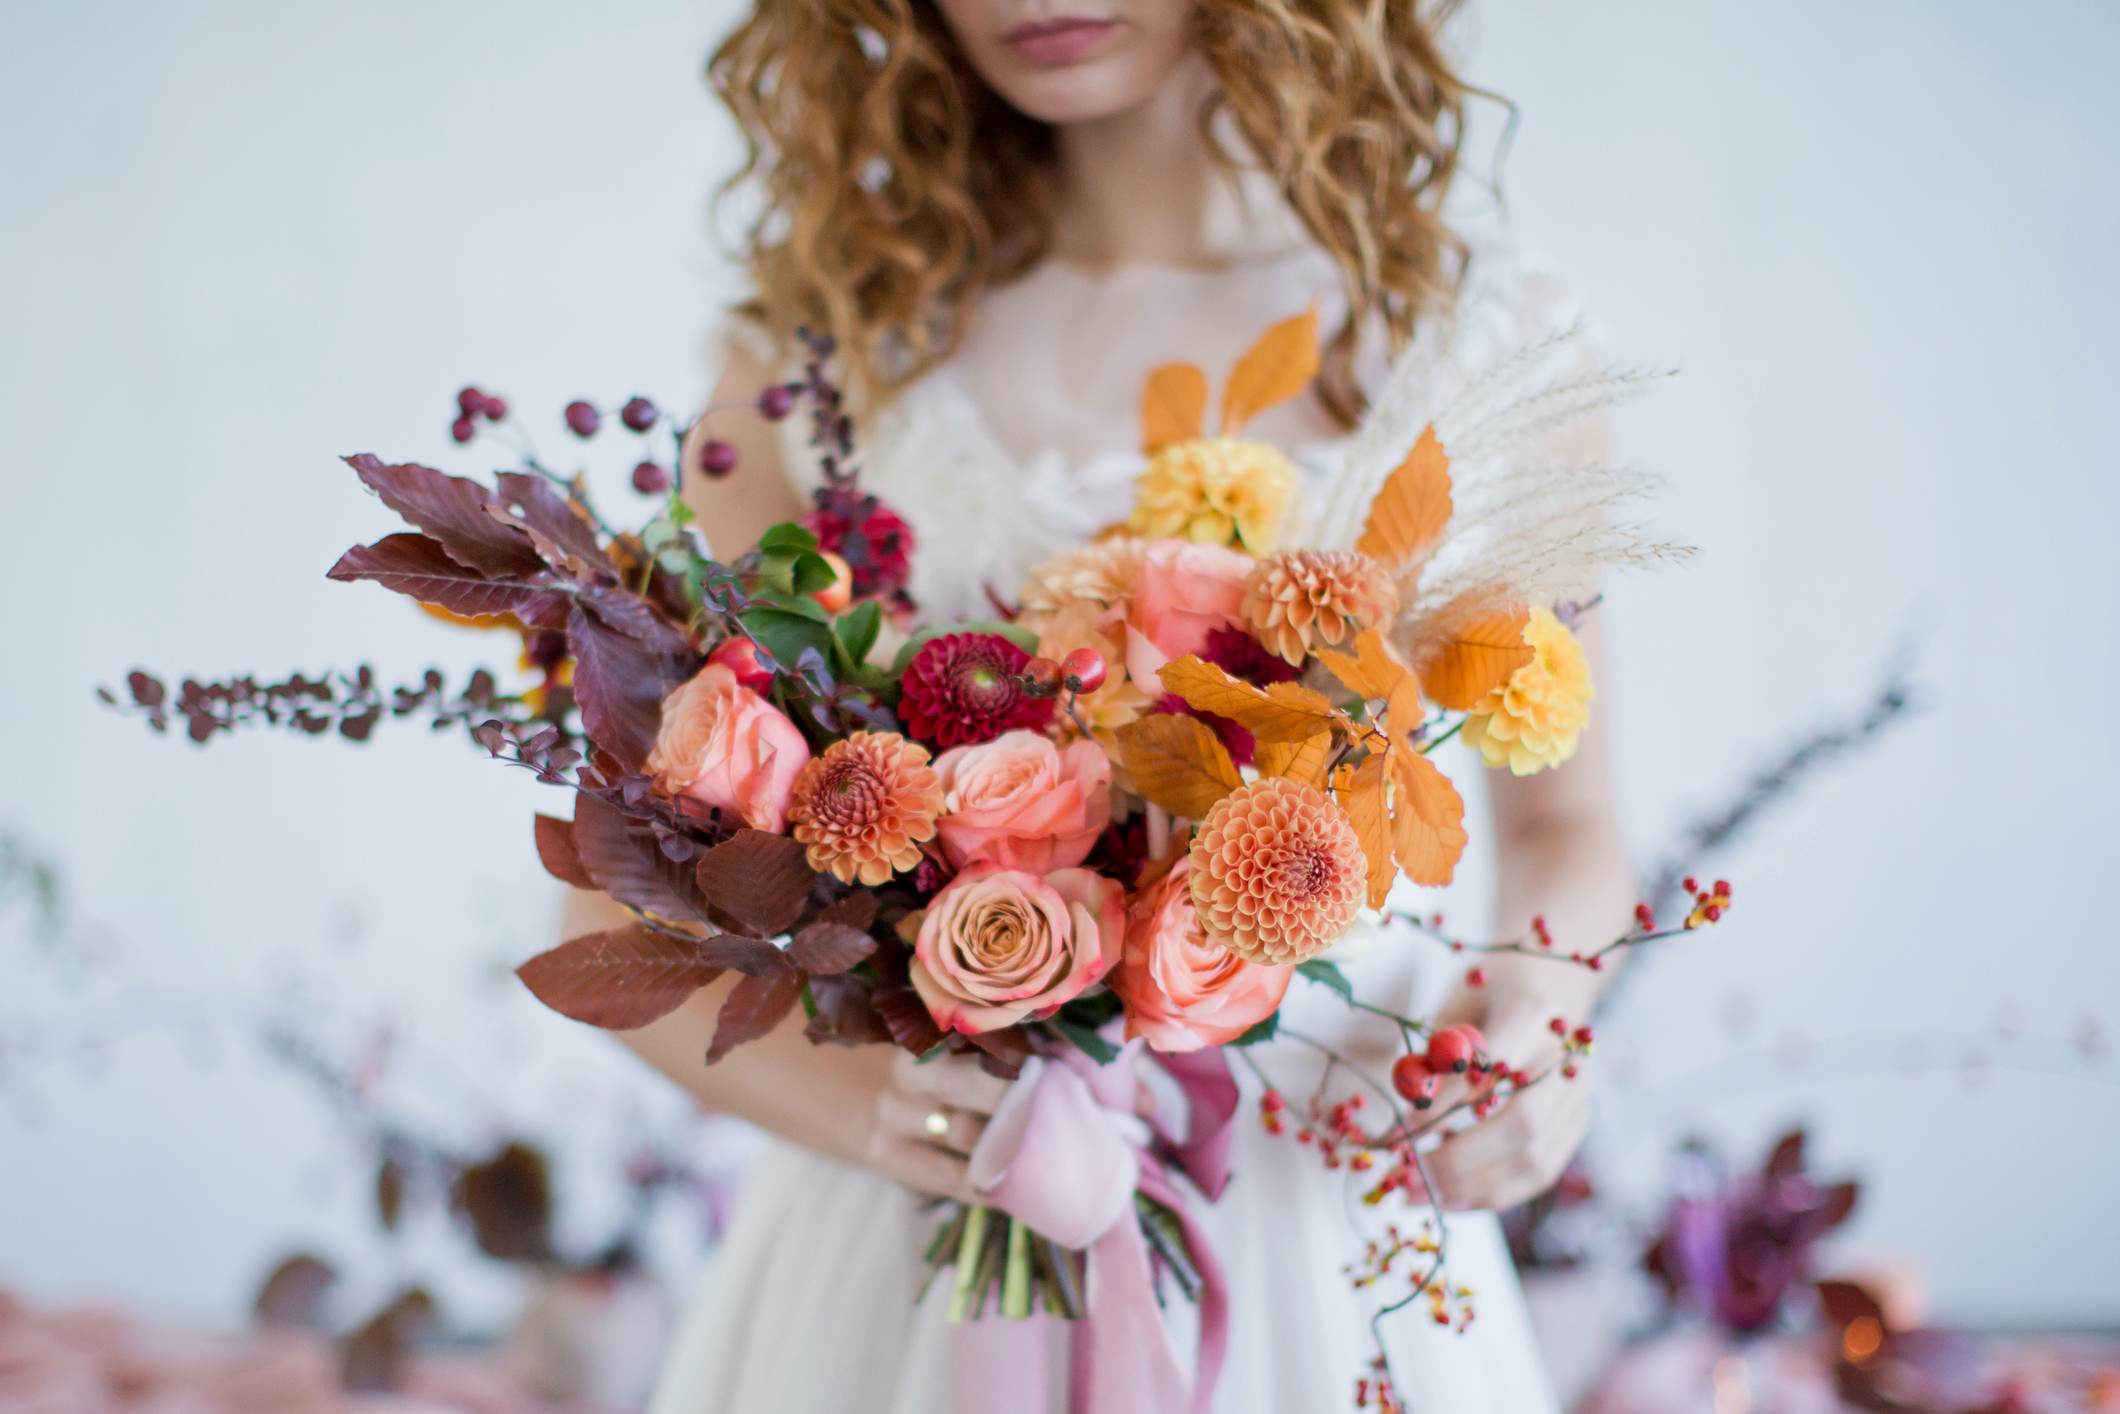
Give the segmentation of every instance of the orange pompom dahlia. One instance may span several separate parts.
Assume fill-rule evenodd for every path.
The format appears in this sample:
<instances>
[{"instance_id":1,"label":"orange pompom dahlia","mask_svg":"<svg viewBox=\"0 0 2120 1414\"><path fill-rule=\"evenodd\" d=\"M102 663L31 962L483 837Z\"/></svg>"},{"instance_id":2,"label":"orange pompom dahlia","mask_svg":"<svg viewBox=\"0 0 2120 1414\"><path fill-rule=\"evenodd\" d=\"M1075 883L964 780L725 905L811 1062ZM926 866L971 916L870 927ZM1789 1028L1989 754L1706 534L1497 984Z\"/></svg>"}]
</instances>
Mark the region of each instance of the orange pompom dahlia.
<instances>
[{"instance_id":1,"label":"orange pompom dahlia","mask_svg":"<svg viewBox=\"0 0 2120 1414\"><path fill-rule=\"evenodd\" d=\"M1383 565L1362 552L1298 549L1278 553L1260 561L1247 578L1241 614L1260 642L1290 663L1300 665L1315 641L1334 645L1387 622L1397 606L1397 589Z\"/></svg>"},{"instance_id":2,"label":"orange pompom dahlia","mask_svg":"<svg viewBox=\"0 0 2120 1414\"><path fill-rule=\"evenodd\" d=\"M925 749L894 733L857 732L833 744L807 765L796 781L788 813L794 838L807 846L808 864L819 872L829 872L845 883L884 884L894 873L915 868L922 856L917 844L934 838L945 795Z\"/></svg>"},{"instance_id":3,"label":"orange pompom dahlia","mask_svg":"<svg viewBox=\"0 0 2120 1414\"><path fill-rule=\"evenodd\" d=\"M1367 864L1355 827L1342 810L1318 790L1293 780L1273 777L1242 786L1211 807L1191 848L1190 891L1202 930L1239 958L1266 966L1304 962L1337 942L1352 924L1366 896Z\"/></svg>"}]
</instances>

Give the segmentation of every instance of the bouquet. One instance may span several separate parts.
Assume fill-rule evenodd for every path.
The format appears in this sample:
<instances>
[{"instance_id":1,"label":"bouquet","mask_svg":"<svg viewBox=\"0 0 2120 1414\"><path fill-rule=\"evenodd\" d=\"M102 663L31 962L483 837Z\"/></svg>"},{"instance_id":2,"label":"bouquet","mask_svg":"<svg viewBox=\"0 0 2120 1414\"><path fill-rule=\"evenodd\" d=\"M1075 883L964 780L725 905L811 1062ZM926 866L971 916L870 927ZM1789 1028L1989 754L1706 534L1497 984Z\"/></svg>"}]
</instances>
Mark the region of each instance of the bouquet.
<instances>
[{"instance_id":1,"label":"bouquet","mask_svg":"<svg viewBox=\"0 0 2120 1414\"><path fill-rule=\"evenodd\" d=\"M1129 520L1037 569L993 621L920 626L906 588L914 538L905 521L861 488L851 423L815 338L802 378L766 389L755 413L779 420L806 402L823 479L810 514L729 558L710 557L681 495L684 475L727 475L734 449L634 398L618 415L649 447L632 480L659 508L643 529L620 531L530 449L490 487L421 466L350 457L356 476L415 529L347 552L330 577L377 582L448 618L517 634L533 686L505 695L488 672L452 696L437 673L385 695L370 673L184 685L173 702L158 678L134 673L131 705L160 730L181 715L195 740L258 719L363 740L386 714L462 727L492 755L573 794L572 816L538 815L534 843L550 874L623 904L632 920L532 957L518 975L545 1004L573 1019L617 1031L643 1027L731 972L706 1064L776 1029L799 1006L812 1042L966 1054L1015 1084L971 1160L982 1203L947 1213L929 1255L951 1278L950 1317L1080 1317L1078 1378L1203 1408L1226 1336L1220 1276L1172 1176L1183 1171L1210 1201L1221 1192L1238 1095L1227 1058L1276 1035L1282 999L1298 974L1395 1023L1404 1048L1386 1078L1354 1072L1362 1088L1335 1102L1323 1086L1299 1109L1268 1084L1260 1118L1360 1184L1364 1201L1436 1202L1422 1171L1424 1139L1488 1115L1517 1091L1574 1075L1592 1032L1555 1017L1564 1058L1541 1075L1510 1068L1471 1026L1441 1027L1364 1002L1324 952L1386 903L1395 879L1447 883L1466 844L1461 797L1431 757L1453 738L1520 775L1556 766L1573 752L1594 691L1573 625L1592 605L1538 598L1558 559L1525 551L1583 534L1598 497L1488 487L1458 506L1450 454L1431 424L1396 450L1347 549L1290 544L1297 471L1277 448L1239 436L1251 416L1306 389L1318 367L1316 324L1307 315L1272 328L1230 373L1210 437L1206 376L1182 364L1151 374L1141 400L1146 466ZM1398 1281L1378 1318L1415 1301L1462 1330L1473 1294L1449 1281L1439 1209L1419 1228L1378 1241L1350 1271L1359 1288ZM1661 931L1643 906L1631 931L1594 949L1558 953L1541 922L1527 938L1452 948L1532 952L1594 969L1613 951L1717 920L1731 890L1687 881L1693 905L1680 927ZM1202 1305L1198 1381L1124 1330L1153 1319L1166 1276ZM1146 1053L1172 1073L1192 1101L1184 1135L1135 1119L1133 1068ZM454 436L516 428L500 399L466 388ZM1381 1352L1357 1402L1398 1408ZM605 415L581 401L564 418L575 436L596 436ZM1499 537L1502 507L1530 503L1544 516ZM1402 919L1440 937L1440 919Z\"/></svg>"}]
</instances>

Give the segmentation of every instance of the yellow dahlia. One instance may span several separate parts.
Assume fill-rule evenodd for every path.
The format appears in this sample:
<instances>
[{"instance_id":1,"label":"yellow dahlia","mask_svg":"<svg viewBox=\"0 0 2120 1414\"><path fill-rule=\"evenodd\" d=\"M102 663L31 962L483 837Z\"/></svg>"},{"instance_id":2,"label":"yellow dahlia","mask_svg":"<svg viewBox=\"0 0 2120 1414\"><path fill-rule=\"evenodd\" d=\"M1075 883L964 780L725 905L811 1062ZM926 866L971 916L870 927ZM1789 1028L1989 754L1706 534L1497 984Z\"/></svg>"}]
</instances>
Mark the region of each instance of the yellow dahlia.
<instances>
[{"instance_id":1,"label":"yellow dahlia","mask_svg":"<svg viewBox=\"0 0 2120 1414\"><path fill-rule=\"evenodd\" d=\"M1488 767L1507 765L1519 777L1561 764L1574 753L1581 732L1589 721L1589 704L1595 693L1581 644L1548 608L1533 607L1522 637L1534 650L1534 658L1473 706L1461 732L1466 742L1480 751Z\"/></svg>"},{"instance_id":2,"label":"yellow dahlia","mask_svg":"<svg viewBox=\"0 0 2120 1414\"><path fill-rule=\"evenodd\" d=\"M1300 666L1315 641L1334 645L1387 622L1397 606L1396 585L1380 563L1359 551L1322 551L1298 549L1277 553L1259 561L1247 578L1241 614L1259 642L1289 663Z\"/></svg>"},{"instance_id":3,"label":"yellow dahlia","mask_svg":"<svg viewBox=\"0 0 2120 1414\"><path fill-rule=\"evenodd\" d=\"M1199 544L1238 545L1252 555L1270 554L1276 546L1280 522L1297 488L1297 470L1284 454L1270 445L1233 438L1213 438L1176 442L1157 452L1137 481L1137 501L1127 526L1137 534L1153 538L1183 538Z\"/></svg>"},{"instance_id":4,"label":"yellow dahlia","mask_svg":"<svg viewBox=\"0 0 2120 1414\"><path fill-rule=\"evenodd\" d=\"M1367 864L1356 830L1343 810L1315 788L1295 781L1276 777L1244 785L1212 806L1190 850L1190 890L1202 931L1240 958L1267 966L1304 962L1337 942L1351 926L1367 894Z\"/></svg>"},{"instance_id":5,"label":"yellow dahlia","mask_svg":"<svg viewBox=\"0 0 2120 1414\"><path fill-rule=\"evenodd\" d=\"M894 733L856 732L813 759L796 779L788 812L794 838L807 846L808 864L820 873L828 871L843 882L879 886L895 873L915 868L922 856L917 844L934 838L945 795L925 749Z\"/></svg>"}]
</instances>

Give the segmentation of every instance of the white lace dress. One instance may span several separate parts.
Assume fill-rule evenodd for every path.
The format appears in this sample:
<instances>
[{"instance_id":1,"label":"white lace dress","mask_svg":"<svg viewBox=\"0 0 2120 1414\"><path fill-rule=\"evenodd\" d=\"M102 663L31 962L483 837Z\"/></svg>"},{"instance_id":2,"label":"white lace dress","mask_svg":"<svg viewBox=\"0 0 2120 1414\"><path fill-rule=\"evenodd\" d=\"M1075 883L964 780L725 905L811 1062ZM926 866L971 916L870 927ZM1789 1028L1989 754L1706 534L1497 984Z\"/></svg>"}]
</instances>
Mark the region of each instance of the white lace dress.
<instances>
[{"instance_id":1,"label":"white lace dress","mask_svg":"<svg viewBox=\"0 0 2120 1414\"><path fill-rule=\"evenodd\" d=\"M1052 264L986 298L977 331L955 359L909 388L861 430L865 485L904 515L918 535L913 593L930 620L990 617L986 588L1010 598L1027 567L1125 516L1139 467L1137 395L1148 370L1178 359L1202 365L1216 389L1238 355L1270 324L1315 305L1327 330L1343 310L1330 264L1308 252L1214 273L1132 266L1096 279ZM953 1408L943 1282L919 1303L923 1251L937 1221L913 1195L877 1176L777 1142L768 1144L671 1353L650 1414L945 1414ZM1239 1066L1243 1094L1229 1188L1215 1205L1194 1200L1228 1275L1232 1308L1229 1351L1213 1406L1222 1414L1347 1410L1373 1351L1369 1326L1377 1292L1356 1293L1342 1271L1385 1220L1415 1227L1427 1212L1393 1199L1366 1210L1343 1174L1324 1172L1314 1151L1266 1134L1256 1118L1257 1080ZM1426 420L1447 419L1482 375L1570 324L1575 315L1558 283L1504 249L1478 248L1454 319L1428 327L1393 368L1368 371L1408 389L1394 421L1345 438L1308 400L1265 413L1247 431L1290 449L1305 473L1306 544L1350 543L1344 504L1367 505L1368 489L1338 487L1361 436L1411 439ZM1494 1216L1467 1212L1449 1219L1452 1279L1475 1290L1476 1321L1463 1336L1434 1326L1418 1302L1382 1327L1402 1396L1422 1414L1555 1414L1557 1407ZM1336 949L1361 996L1402 1005L1431 1005L1458 969L1439 948L1396 933ZM1490 913L1493 873L1478 766L1461 751L1438 753L1466 797L1473 844L1448 890L1403 889L1395 903L1449 913L1454 926L1479 936ZM1299 980L1287 997L1285 1023L1388 1068L1393 1041L1318 986ZM1323 1067L1315 1050L1284 1040L1251 1052L1287 1096L1309 1095ZM1192 1351L1191 1311L1174 1292L1167 1318L1180 1351ZM784 450L798 483L809 476L797 418ZM1057 1388L1048 1409L1068 1408ZM1064 1381L1065 1359L1047 1364Z\"/></svg>"}]
</instances>

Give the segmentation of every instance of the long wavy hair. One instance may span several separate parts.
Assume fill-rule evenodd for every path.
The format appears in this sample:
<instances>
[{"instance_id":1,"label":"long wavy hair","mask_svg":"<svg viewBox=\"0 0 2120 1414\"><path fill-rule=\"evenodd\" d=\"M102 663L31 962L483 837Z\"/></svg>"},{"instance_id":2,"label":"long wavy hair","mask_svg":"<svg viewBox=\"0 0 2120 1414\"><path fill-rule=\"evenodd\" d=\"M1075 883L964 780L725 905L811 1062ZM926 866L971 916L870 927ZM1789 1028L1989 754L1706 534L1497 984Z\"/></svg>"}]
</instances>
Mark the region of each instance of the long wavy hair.
<instances>
[{"instance_id":1,"label":"long wavy hair","mask_svg":"<svg viewBox=\"0 0 2120 1414\"><path fill-rule=\"evenodd\" d=\"M757 0L753 12L710 59L708 77L747 135L748 159L723 194L756 182L764 203L749 233L747 260L757 293L747 311L783 338L801 324L830 331L846 354L854 386L867 397L887 397L956 350L983 289L1029 270L1049 248L1057 148L1052 127L1016 111L974 72L932 0ZM1443 53L1437 34L1458 0L1197 0L1196 40L1220 82L1199 120L1219 161L1262 169L1340 272L1351 314L1329 344L1318 390L1328 410L1350 423L1362 404L1351 371L1358 333L1375 316L1395 351L1410 337L1417 317L1450 300L1461 247L1437 212L1458 164L1468 89ZM1233 118L1240 151L1219 142L1220 114Z\"/></svg>"}]
</instances>

